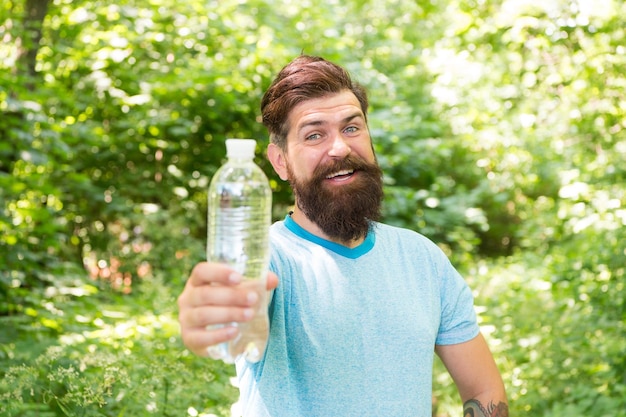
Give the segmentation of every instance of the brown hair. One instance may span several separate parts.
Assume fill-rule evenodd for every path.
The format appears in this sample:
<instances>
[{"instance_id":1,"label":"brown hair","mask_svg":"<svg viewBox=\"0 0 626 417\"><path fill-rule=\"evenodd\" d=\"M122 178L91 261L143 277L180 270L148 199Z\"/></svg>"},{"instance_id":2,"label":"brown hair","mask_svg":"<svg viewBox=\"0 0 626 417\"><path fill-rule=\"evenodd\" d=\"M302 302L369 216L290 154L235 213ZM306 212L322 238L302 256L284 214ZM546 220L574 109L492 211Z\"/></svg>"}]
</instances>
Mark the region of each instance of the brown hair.
<instances>
[{"instance_id":1,"label":"brown hair","mask_svg":"<svg viewBox=\"0 0 626 417\"><path fill-rule=\"evenodd\" d=\"M343 68L320 57L301 55L284 67L279 73L263 96L261 104L262 120L270 135L270 141L286 151L287 135L290 127L288 123L289 112L298 104L304 101L347 90L351 91L357 97L364 115L367 120L368 99L366 91L362 86L352 80L348 72Z\"/></svg>"}]
</instances>

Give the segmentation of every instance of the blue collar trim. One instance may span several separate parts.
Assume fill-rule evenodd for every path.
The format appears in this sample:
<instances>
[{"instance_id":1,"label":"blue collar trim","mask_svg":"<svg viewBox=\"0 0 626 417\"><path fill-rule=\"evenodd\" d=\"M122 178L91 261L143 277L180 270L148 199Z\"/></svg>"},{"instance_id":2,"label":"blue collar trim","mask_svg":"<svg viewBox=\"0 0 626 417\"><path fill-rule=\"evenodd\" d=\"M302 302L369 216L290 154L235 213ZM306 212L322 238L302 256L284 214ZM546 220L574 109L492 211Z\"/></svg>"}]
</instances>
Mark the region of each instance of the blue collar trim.
<instances>
[{"instance_id":1,"label":"blue collar trim","mask_svg":"<svg viewBox=\"0 0 626 417\"><path fill-rule=\"evenodd\" d=\"M319 237L307 231L300 226L292 219L290 215L287 215L284 222L285 226L296 235L304 239L321 246L344 257L351 259L356 259L370 251L373 247L375 243L375 233L371 230L369 231L364 240L360 245L354 248L350 248L345 246Z\"/></svg>"}]
</instances>

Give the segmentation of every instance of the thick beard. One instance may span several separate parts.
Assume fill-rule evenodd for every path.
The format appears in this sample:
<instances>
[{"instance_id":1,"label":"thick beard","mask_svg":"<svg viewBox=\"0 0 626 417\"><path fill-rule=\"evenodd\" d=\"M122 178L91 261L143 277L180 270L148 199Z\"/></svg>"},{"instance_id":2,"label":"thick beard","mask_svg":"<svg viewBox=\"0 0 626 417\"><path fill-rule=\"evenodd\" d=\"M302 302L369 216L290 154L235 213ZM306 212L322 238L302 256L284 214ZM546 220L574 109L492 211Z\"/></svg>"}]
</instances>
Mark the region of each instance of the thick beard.
<instances>
[{"instance_id":1,"label":"thick beard","mask_svg":"<svg viewBox=\"0 0 626 417\"><path fill-rule=\"evenodd\" d=\"M287 167L289 179L299 207L309 220L313 221L329 238L344 242L348 242L365 237L370 229L372 222L379 220L381 213L381 205L383 197L383 189L382 172L377 163L369 163L361 158L349 156L344 159L322 166L318 166L310 180L304 181L297 180L289 163ZM341 186L328 186L326 176L344 169L353 170L357 177L352 183Z\"/></svg>"}]
</instances>

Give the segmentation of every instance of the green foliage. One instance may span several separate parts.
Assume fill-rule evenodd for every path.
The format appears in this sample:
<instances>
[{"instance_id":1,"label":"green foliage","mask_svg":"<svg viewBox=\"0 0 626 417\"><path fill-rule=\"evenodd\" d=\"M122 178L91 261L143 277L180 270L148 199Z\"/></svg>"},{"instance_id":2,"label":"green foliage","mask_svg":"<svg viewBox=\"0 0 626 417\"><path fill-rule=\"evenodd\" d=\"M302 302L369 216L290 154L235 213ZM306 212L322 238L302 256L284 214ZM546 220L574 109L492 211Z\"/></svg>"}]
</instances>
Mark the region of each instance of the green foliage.
<instances>
[{"instance_id":1,"label":"green foliage","mask_svg":"<svg viewBox=\"0 0 626 417\"><path fill-rule=\"evenodd\" d=\"M162 280L152 277L152 287L135 295L134 302L140 305L127 304L125 296L106 296L94 289L90 291L64 288L48 290L45 310L28 310L31 321L9 321L19 333L30 334L30 337L3 337L0 355L3 359L0 384L0 413L7 416L74 415L90 416L155 415L196 415L210 413L217 415L229 415L230 404L237 400L236 389L228 382L234 371L219 362L211 362L195 357L185 350L178 337L178 325L171 311L175 303L167 286Z\"/></svg>"},{"instance_id":2,"label":"green foliage","mask_svg":"<svg viewBox=\"0 0 626 417\"><path fill-rule=\"evenodd\" d=\"M347 67L370 92L370 129L385 177L384 221L415 229L434 239L451 257L474 287L482 326L493 348L509 389L512 414L624 416L626 387L626 310L624 284L626 249L626 123L626 36L623 30L624 3L612 0L593 3L565 0L544 3L449 0L445 2L386 1L306 2L255 0L117 2L52 0L42 23L28 18L25 1L9 0L0 5L0 227L0 415L227 415L237 392L228 382L233 369L191 356L179 343L174 302L192 265L203 258L208 180L224 160L226 137L257 137L262 151L267 140L258 109L261 94L282 65L301 52L325 56ZM439 363L434 381L439 416L461 414L454 388ZM258 161L273 182L275 219L283 218L292 201L290 192L259 152Z\"/></svg>"}]
</instances>

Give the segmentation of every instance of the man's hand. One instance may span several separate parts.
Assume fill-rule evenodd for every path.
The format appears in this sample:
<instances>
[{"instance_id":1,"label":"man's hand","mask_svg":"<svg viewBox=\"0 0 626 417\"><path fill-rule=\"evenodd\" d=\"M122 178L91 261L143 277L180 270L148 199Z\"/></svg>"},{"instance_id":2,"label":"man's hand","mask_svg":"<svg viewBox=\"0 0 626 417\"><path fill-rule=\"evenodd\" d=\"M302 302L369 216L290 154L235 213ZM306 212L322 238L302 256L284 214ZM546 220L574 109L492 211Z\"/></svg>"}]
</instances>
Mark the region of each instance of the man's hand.
<instances>
[{"instance_id":1,"label":"man's hand","mask_svg":"<svg viewBox=\"0 0 626 417\"><path fill-rule=\"evenodd\" d=\"M179 312L179 320L183 342L188 349L198 356L208 356L207 347L233 339L237 335L238 329L227 324L235 322L243 322L251 320L254 314L254 306L258 299L258 295L254 292L239 285L243 278L227 266L222 264L202 262L195 266L178 300ZM267 290L277 288L278 280L276 275L270 272L267 278ZM212 329L207 326L225 324L224 327Z\"/></svg>"}]
</instances>

